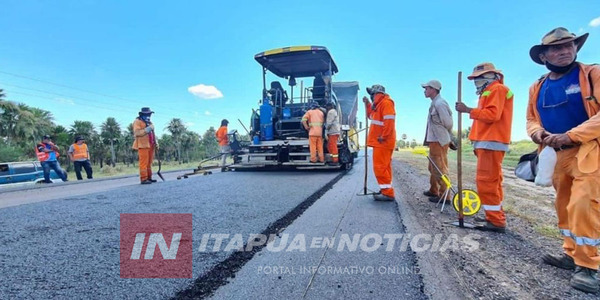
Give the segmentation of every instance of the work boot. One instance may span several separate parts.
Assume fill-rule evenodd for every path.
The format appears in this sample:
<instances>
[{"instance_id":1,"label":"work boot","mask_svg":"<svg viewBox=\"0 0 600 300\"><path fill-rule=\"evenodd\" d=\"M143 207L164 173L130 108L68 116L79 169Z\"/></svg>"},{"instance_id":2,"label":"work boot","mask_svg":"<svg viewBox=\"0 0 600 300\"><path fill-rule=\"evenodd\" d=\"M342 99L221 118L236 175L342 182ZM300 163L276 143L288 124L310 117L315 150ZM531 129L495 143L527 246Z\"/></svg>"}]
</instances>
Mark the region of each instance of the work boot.
<instances>
[{"instance_id":1,"label":"work boot","mask_svg":"<svg viewBox=\"0 0 600 300\"><path fill-rule=\"evenodd\" d=\"M591 269L584 267L580 266L576 266L576 268L570 282L571 287L584 292L589 293L594 293L598 292L599 288L599 283L596 277L597 273L597 270Z\"/></svg>"},{"instance_id":2,"label":"work boot","mask_svg":"<svg viewBox=\"0 0 600 300\"><path fill-rule=\"evenodd\" d=\"M574 270L576 266L572 257L564 253L562 255L558 256L550 254L546 254L542 257L542 261L547 264L559 268L567 270Z\"/></svg>"},{"instance_id":3,"label":"work boot","mask_svg":"<svg viewBox=\"0 0 600 300\"><path fill-rule=\"evenodd\" d=\"M433 193L428 190L424 192L423 191L423 195L424 195L428 197L437 197L439 196Z\"/></svg>"},{"instance_id":4,"label":"work boot","mask_svg":"<svg viewBox=\"0 0 600 300\"><path fill-rule=\"evenodd\" d=\"M158 181L151 178L147 179L153 183L156 183Z\"/></svg>"},{"instance_id":5,"label":"work boot","mask_svg":"<svg viewBox=\"0 0 600 300\"><path fill-rule=\"evenodd\" d=\"M487 221L484 223L476 225L476 229L483 231L487 231L501 233L505 233L506 229L506 227L504 226L497 226L493 224L488 221Z\"/></svg>"},{"instance_id":6,"label":"work boot","mask_svg":"<svg viewBox=\"0 0 600 300\"><path fill-rule=\"evenodd\" d=\"M151 184L152 182L153 181L146 179L148 180L141 181L141 184Z\"/></svg>"},{"instance_id":7,"label":"work boot","mask_svg":"<svg viewBox=\"0 0 600 300\"><path fill-rule=\"evenodd\" d=\"M373 196L375 201L395 201L395 198L393 197L382 194L374 194Z\"/></svg>"}]
</instances>

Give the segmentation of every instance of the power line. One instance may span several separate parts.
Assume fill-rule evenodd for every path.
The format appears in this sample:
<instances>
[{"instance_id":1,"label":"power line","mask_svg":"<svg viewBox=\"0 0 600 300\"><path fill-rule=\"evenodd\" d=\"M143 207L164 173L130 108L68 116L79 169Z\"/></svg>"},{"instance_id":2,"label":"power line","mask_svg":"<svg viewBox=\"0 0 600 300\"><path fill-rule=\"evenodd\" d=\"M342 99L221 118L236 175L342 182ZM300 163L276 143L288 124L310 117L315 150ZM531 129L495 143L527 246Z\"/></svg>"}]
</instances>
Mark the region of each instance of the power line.
<instances>
[{"instance_id":1,"label":"power line","mask_svg":"<svg viewBox=\"0 0 600 300\"><path fill-rule=\"evenodd\" d=\"M13 73L4 71L0 71L1 74L9 75L15 77L26 79L43 83L56 86L74 90L87 93L109 98L117 99L118 100L136 103L143 106L148 104L142 102L128 99L120 97L92 91L57 83L52 82L45 80L23 75ZM171 109L157 105L154 107L158 107L162 110L170 111ZM219 119L215 117L208 115L204 115L204 117L211 118L217 120ZM35 90L40 92L52 94L56 94L57 93L48 92L40 90ZM62 97L78 98L80 97L73 97L62 95ZM34 90L30 88L18 87L20 88ZM171 112L175 112L173 109ZM177 112L178 115L181 112ZM98 101L96 100L90 100L93 101Z\"/></svg>"}]
</instances>

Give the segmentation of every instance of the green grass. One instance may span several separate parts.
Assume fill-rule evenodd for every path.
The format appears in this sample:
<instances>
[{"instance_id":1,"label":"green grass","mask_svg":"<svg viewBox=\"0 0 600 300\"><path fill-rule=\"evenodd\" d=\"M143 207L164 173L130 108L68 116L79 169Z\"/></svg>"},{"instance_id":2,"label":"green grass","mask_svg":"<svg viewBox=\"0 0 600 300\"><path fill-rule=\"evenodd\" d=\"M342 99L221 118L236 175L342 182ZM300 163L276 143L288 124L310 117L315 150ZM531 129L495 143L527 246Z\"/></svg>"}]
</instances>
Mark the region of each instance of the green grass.
<instances>
[{"instance_id":1,"label":"green grass","mask_svg":"<svg viewBox=\"0 0 600 300\"><path fill-rule=\"evenodd\" d=\"M516 167L519 160L522 155L529 153L537 149L537 145L530 141L525 140L521 141L513 142L509 145L509 150L506 154L503 163L504 167ZM473 147L470 141L466 140L463 140L462 145L462 158L464 162L469 162L476 163L476 158L473 152ZM456 160L457 156L457 151L449 150L448 156L450 160ZM428 147L420 146L412 149L413 153L418 152L427 151Z\"/></svg>"}]
</instances>

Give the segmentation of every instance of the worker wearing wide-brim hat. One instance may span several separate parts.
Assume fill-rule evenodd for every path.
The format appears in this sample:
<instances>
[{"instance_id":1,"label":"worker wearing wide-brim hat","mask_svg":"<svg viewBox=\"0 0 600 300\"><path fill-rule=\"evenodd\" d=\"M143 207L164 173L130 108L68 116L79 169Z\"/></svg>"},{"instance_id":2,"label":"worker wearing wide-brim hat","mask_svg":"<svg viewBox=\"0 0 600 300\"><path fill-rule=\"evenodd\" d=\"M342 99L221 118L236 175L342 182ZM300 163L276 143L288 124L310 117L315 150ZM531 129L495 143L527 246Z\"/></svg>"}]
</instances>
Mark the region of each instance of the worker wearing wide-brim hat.
<instances>
[{"instance_id":1,"label":"worker wearing wide-brim hat","mask_svg":"<svg viewBox=\"0 0 600 300\"><path fill-rule=\"evenodd\" d=\"M392 156L396 143L395 118L396 114L394 101L390 97L385 91L385 86L376 84L366 89L371 98L372 102L367 97L363 97L363 102L365 103L367 116L371 121L367 141L367 145L373 148L373 170L381 191L373 196L376 201L395 201L395 192L393 186Z\"/></svg>"},{"instance_id":2,"label":"worker wearing wide-brim hat","mask_svg":"<svg viewBox=\"0 0 600 300\"><path fill-rule=\"evenodd\" d=\"M152 172L151 168L154 156L155 147L157 147L157 143L156 136L154 132L154 126L150 120L151 116L154 112L148 107L143 107L138 114L138 116L133 123L133 130L135 139L132 148L138 151L140 182L142 184L150 184L157 181L152 178Z\"/></svg>"},{"instance_id":3,"label":"worker wearing wide-brim hat","mask_svg":"<svg viewBox=\"0 0 600 300\"><path fill-rule=\"evenodd\" d=\"M505 232L506 224L506 217L502 205L504 198L504 193L502 187L503 176L502 169L502 162L511 140L511 131L513 111L513 93L504 83L504 74L491 63L485 62L475 66L472 74L466 78L473 80L476 88L476 93L479 97L477 107L471 108L460 102L456 102L456 111L463 113L468 113L473 122L470 133L469 138L473 143L474 151L477 158L476 184L485 214L485 221L479 225L479 229L498 232Z\"/></svg>"},{"instance_id":4,"label":"worker wearing wide-brim hat","mask_svg":"<svg viewBox=\"0 0 600 300\"><path fill-rule=\"evenodd\" d=\"M557 158L553 176L553 185L556 191L556 199L555 206L558 218L558 226L563 237L563 253L558 255L546 254L541 258L545 263L561 268L574 271L570 284L573 288L587 292L596 292L600 289L596 277L600 262L600 255L597 248L600 244L600 171L599 167L600 155L600 106L598 102L600 95L600 67L577 62L577 54L588 38L588 32L579 36L562 27L558 27L544 35L541 43L533 46L529 53L532 60L538 64L544 65L549 71L530 86L527 114L527 132L535 143L539 144L540 150L544 147L551 147L555 149Z\"/></svg>"}]
</instances>

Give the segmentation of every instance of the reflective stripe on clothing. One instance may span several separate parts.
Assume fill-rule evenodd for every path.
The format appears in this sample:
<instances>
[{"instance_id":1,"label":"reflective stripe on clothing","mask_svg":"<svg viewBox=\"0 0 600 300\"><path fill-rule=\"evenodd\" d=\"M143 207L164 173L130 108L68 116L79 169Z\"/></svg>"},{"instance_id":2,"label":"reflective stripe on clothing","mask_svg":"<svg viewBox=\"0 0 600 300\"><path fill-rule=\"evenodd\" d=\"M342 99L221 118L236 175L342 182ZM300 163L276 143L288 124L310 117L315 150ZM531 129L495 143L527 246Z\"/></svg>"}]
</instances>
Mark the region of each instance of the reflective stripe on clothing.
<instances>
[{"instance_id":1,"label":"reflective stripe on clothing","mask_svg":"<svg viewBox=\"0 0 600 300\"><path fill-rule=\"evenodd\" d=\"M386 120L395 120L395 115L384 115L383 118L384 120L388 119Z\"/></svg>"},{"instance_id":2,"label":"reflective stripe on clothing","mask_svg":"<svg viewBox=\"0 0 600 300\"><path fill-rule=\"evenodd\" d=\"M573 239L577 245L598 246L600 246L600 239L596 239L585 237L579 237L573 234L570 230L566 229L561 229L560 231L563 236L568 237Z\"/></svg>"},{"instance_id":3,"label":"reflective stripe on clothing","mask_svg":"<svg viewBox=\"0 0 600 300\"><path fill-rule=\"evenodd\" d=\"M387 94L377 93L374 97L373 105L366 105L367 115L370 120L372 120L367 140L367 145L374 148L394 149L396 145L395 119L388 118L384 118L384 116L395 116L395 105L392 99Z\"/></svg>"},{"instance_id":4,"label":"reflective stripe on clothing","mask_svg":"<svg viewBox=\"0 0 600 300\"><path fill-rule=\"evenodd\" d=\"M325 119L324 112L317 108L318 109L314 109L308 110L305 114L302 119L303 124L309 126L309 136L317 136L322 137L323 133L323 124Z\"/></svg>"},{"instance_id":5,"label":"reflective stripe on clothing","mask_svg":"<svg viewBox=\"0 0 600 300\"><path fill-rule=\"evenodd\" d=\"M501 205L482 205L483 209L487 211L501 211L502 207Z\"/></svg>"},{"instance_id":6,"label":"reflective stripe on clothing","mask_svg":"<svg viewBox=\"0 0 600 300\"><path fill-rule=\"evenodd\" d=\"M497 151L502 151L506 152L509 151L509 145L507 144L497 142L489 141L475 141L473 145L474 149L485 149Z\"/></svg>"},{"instance_id":7,"label":"reflective stripe on clothing","mask_svg":"<svg viewBox=\"0 0 600 300\"><path fill-rule=\"evenodd\" d=\"M391 197L395 196L393 187L392 186L393 177L392 164L392 159L393 149L389 149L381 147L373 147L373 170L378 183L381 189L381 194Z\"/></svg>"},{"instance_id":8,"label":"reflective stripe on clothing","mask_svg":"<svg viewBox=\"0 0 600 300\"><path fill-rule=\"evenodd\" d=\"M489 84L479 98L477 107L470 110L469 117L474 120L468 137L472 141L492 141L509 144L511 139L511 134L513 111L513 98L508 87L503 84L501 79ZM510 99L506 97L510 95Z\"/></svg>"}]
</instances>

